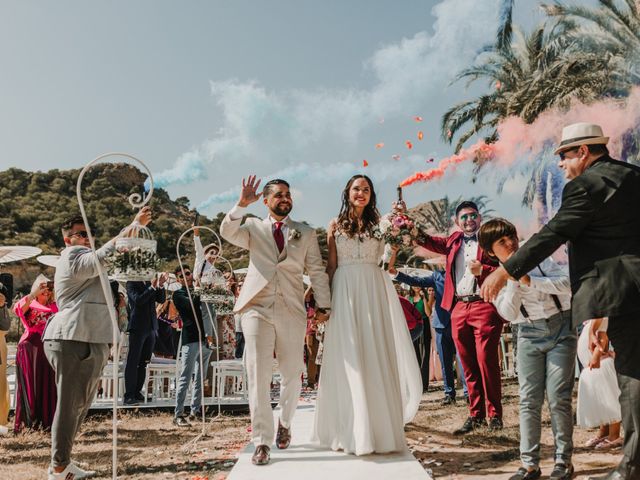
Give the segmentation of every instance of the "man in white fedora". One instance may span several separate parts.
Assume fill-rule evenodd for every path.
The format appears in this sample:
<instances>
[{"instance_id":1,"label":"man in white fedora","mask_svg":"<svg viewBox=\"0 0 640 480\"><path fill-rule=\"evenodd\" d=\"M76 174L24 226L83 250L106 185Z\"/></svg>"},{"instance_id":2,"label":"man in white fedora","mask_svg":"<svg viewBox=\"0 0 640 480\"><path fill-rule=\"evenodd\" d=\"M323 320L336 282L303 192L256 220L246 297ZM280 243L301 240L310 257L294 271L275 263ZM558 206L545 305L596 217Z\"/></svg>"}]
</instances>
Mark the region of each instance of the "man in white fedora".
<instances>
[{"instance_id":1,"label":"man in white fedora","mask_svg":"<svg viewBox=\"0 0 640 480\"><path fill-rule=\"evenodd\" d=\"M280 403L281 410L276 438L276 446L280 449L288 448L291 438L291 425L301 390L301 378L304 368L303 353L307 321L304 305L304 292L303 273L307 270L318 306L316 316L317 321L327 321L330 309L329 283L314 229L305 224L293 221L289 216L293 203L287 182L280 179L270 180L258 194L259 181L252 175L247 180L243 179L241 195L237 205L225 216L220 228L221 236L231 243L249 251L250 259L248 271L234 310L241 315L240 321L245 340L244 359L248 377L249 397L253 442L256 447L252 460L255 465L266 465L270 459L270 450L274 437L274 420L271 407L270 386L272 379L274 350L282 378L281 382ZM265 219L249 218L241 224L247 207L262 197L269 213Z\"/></svg>"},{"instance_id":2,"label":"man in white fedora","mask_svg":"<svg viewBox=\"0 0 640 480\"><path fill-rule=\"evenodd\" d=\"M606 145L609 139L598 125L578 122L563 129L561 142L555 151L560 157L559 166L569 181L564 187L561 207L555 216L536 234L484 281L480 292L486 300L493 300L509 278L520 279L563 244L568 242L570 275L572 291L572 318L574 327L585 320L603 317L609 317L608 334L615 351L615 363L621 395L622 424L625 432L624 455L618 467L601 480L621 480L640 479L640 347L640 226L638 209L640 204L640 168L611 158ZM570 478L574 470L570 464L557 462L550 478L561 479Z\"/></svg>"}]
</instances>

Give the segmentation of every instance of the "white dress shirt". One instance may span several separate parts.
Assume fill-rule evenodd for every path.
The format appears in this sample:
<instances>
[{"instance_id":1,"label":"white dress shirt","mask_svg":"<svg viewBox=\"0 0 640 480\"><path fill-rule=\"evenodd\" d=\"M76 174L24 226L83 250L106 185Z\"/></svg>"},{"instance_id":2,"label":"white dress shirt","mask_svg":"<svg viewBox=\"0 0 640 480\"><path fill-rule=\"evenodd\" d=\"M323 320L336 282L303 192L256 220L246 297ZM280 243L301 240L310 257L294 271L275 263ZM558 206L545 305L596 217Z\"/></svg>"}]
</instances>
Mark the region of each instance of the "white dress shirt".
<instances>
[{"instance_id":1,"label":"white dress shirt","mask_svg":"<svg viewBox=\"0 0 640 480\"><path fill-rule=\"evenodd\" d=\"M524 323L528 321L547 319L560 312L551 295L556 295L563 311L569 310L571 302L571 291L569 275L566 267L560 265L551 258L547 258L539 266L529 272L530 286L508 279L506 287L502 290L494 302L498 312L504 319L514 323ZM525 318L520 308L524 306L529 318Z\"/></svg>"},{"instance_id":2,"label":"white dress shirt","mask_svg":"<svg viewBox=\"0 0 640 480\"><path fill-rule=\"evenodd\" d=\"M240 219L246 214L247 207L243 207L236 205L230 210L229 215L232 220ZM282 224L281 229L284 237L285 247L288 243L288 236L289 228L287 224L288 216L279 221L283 223ZM275 225L278 220L274 219L270 214L268 218L272 225L272 234L276 229L276 225Z\"/></svg>"},{"instance_id":3,"label":"white dress shirt","mask_svg":"<svg viewBox=\"0 0 640 480\"><path fill-rule=\"evenodd\" d=\"M456 286L456 295L461 296L467 296L477 294L477 283L475 283L476 278L470 271L469 263L474 260L477 260L478 250L478 243L476 239L463 237L463 241L455 259L454 267ZM476 286L474 289L474 282Z\"/></svg>"}]
</instances>

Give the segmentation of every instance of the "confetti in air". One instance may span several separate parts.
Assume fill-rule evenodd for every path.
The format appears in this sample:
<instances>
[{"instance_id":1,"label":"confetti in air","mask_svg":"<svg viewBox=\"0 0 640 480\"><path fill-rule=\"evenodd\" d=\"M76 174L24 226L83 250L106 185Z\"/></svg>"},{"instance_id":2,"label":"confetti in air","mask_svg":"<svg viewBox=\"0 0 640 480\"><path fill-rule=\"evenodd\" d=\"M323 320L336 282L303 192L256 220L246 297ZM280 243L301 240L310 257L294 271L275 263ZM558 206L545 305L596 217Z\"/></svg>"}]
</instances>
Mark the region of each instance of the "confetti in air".
<instances>
[{"instance_id":1,"label":"confetti in air","mask_svg":"<svg viewBox=\"0 0 640 480\"><path fill-rule=\"evenodd\" d=\"M408 141L405 142L407 149L412 149L413 147L413 146L412 142Z\"/></svg>"},{"instance_id":2,"label":"confetti in air","mask_svg":"<svg viewBox=\"0 0 640 480\"><path fill-rule=\"evenodd\" d=\"M414 119L417 122L421 122L423 121L423 117L419 116L415 116Z\"/></svg>"},{"instance_id":3,"label":"confetti in air","mask_svg":"<svg viewBox=\"0 0 640 480\"><path fill-rule=\"evenodd\" d=\"M384 142L379 142L381 143L377 143L375 146L376 149L380 149L384 147Z\"/></svg>"},{"instance_id":4,"label":"confetti in air","mask_svg":"<svg viewBox=\"0 0 640 480\"><path fill-rule=\"evenodd\" d=\"M368 161L366 159L361 163L363 163L363 167L368 167L369 165Z\"/></svg>"},{"instance_id":5,"label":"confetti in air","mask_svg":"<svg viewBox=\"0 0 640 480\"><path fill-rule=\"evenodd\" d=\"M422 141L424 137L424 135L422 131L419 131L417 135L418 140Z\"/></svg>"},{"instance_id":6,"label":"confetti in air","mask_svg":"<svg viewBox=\"0 0 640 480\"><path fill-rule=\"evenodd\" d=\"M395 154L393 156L392 154L392 159L396 161L400 160L401 157L399 156L401 155Z\"/></svg>"}]
</instances>

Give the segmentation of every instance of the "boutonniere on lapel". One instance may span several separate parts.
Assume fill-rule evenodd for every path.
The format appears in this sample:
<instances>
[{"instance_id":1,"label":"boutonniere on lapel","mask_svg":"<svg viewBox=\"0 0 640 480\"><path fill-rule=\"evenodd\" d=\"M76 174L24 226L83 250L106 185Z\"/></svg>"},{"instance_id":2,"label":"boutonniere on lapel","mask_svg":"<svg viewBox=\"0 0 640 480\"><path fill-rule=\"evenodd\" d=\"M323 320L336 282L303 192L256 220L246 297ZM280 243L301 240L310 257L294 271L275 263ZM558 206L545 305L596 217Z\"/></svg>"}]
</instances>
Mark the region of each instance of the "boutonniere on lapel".
<instances>
[{"instance_id":1,"label":"boutonniere on lapel","mask_svg":"<svg viewBox=\"0 0 640 480\"><path fill-rule=\"evenodd\" d=\"M290 228L289 230L288 241L296 240L300 238L301 236L301 232L293 228Z\"/></svg>"}]
</instances>

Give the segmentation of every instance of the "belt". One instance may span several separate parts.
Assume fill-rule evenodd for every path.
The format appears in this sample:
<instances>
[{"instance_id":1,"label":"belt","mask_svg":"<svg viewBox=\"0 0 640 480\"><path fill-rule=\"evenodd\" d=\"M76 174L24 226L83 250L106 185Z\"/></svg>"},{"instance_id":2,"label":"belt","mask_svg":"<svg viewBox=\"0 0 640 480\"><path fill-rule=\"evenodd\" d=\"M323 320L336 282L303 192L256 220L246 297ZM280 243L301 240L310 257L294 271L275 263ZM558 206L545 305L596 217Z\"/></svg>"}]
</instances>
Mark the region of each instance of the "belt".
<instances>
[{"instance_id":1,"label":"belt","mask_svg":"<svg viewBox=\"0 0 640 480\"><path fill-rule=\"evenodd\" d=\"M456 300L465 303L471 303L481 301L483 301L483 298L479 295L478 295L456 296Z\"/></svg>"}]
</instances>

